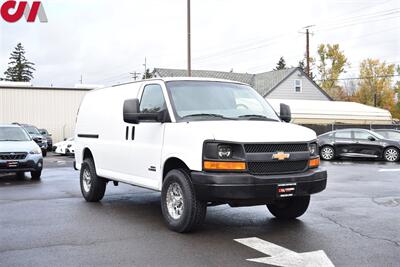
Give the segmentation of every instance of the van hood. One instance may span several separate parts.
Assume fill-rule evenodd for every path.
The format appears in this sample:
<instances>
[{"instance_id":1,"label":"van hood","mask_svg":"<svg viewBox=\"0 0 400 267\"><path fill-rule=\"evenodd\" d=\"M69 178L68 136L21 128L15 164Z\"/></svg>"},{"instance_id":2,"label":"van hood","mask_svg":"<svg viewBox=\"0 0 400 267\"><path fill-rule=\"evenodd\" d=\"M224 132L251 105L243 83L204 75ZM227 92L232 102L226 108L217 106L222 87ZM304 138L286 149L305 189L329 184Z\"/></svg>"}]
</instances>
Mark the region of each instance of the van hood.
<instances>
[{"instance_id":1,"label":"van hood","mask_svg":"<svg viewBox=\"0 0 400 267\"><path fill-rule=\"evenodd\" d=\"M33 141L0 141L0 153L7 152L26 152L28 153L32 151L33 149L38 148L38 145Z\"/></svg>"},{"instance_id":2,"label":"van hood","mask_svg":"<svg viewBox=\"0 0 400 267\"><path fill-rule=\"evenodd\" d=\"M293 124L281 122L259 121L193 121L188 123L197 131L206 131L208 128L215 140L235 142L246 143L288 142L309 142L317 139L316 133L311 129L301 126Z\"/></svg>"}]
</instances>

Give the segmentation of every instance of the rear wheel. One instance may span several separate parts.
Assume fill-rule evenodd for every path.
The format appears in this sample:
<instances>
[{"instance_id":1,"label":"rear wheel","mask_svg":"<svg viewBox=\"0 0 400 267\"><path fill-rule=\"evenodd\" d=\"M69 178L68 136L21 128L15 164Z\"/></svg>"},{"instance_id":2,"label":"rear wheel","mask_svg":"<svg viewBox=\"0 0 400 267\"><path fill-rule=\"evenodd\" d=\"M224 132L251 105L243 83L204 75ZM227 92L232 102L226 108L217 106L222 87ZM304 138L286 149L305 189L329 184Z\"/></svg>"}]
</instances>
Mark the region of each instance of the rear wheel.
<instances>
[{"instance_id":1,"label":"rear wheel","mask_svg":"<svg viewBox=\"0 0 400 267\"><path fill-rule=\"evenodd\" d=\"M176 170L172 170L167 174L163 184L161 198L161 205L164 218L167 225L171 230L182 233L185 232L189 232L200 226L203 222L206 215L207 203L196 198L196 196L193 185L191 182L190 176L186 170L180 169Z\"/></svg>"},{"instance_id":2,"label":"rear wheel","mask_svg":"<svg viewBox=\"0 0 400 267\"><path fill-rule=\"evenodd\" d=\"M320 151L320 155L323 160L325 160L330 161L328 160L333 160L335 156L335 152L333 147L331 146L323 146Z\"/></svg>"},{"instance_id":3,"label":"rear wheel","mask_svg":"<svg viewBox=\"0 0 400 267\"><path fill-rule=\"evenodd\" d=\"M107 183L106 180L96 175L95 165L92 159L85 159L82 165L80 173L80 182L81 190L82 194L86 201L91 202L97 202L101 200L104 196Z\"/></svg>"},{"instance_id":4,"label":"rear wheel","mask_svg":"<svg viewBox=\"0 0 400 267\"><path fill-rule=\"evenodd\" d=\"M399 150L397 148L393 147L388 147L390 148L386 148L384 152L384 159L389 162L395 162L399 160L399 155L400 157Z\"/></svg>"},{"instance_id":5,"label":"rear wheel","mask_svg":"<svg viewBox=\"0 0 400 267\"><path fill-rule=\"evenodd\" d=\"M42 154L44 158L45 157L47 156L47 150L42 150Z\"/></svg>"},{"instance_id":6,"label":"rear wheel","mask_svg":"<svg viewBox=\"0 0 400 267\"><path fill-rule=\"evenodd\" d=\"M267 204L268 209L276 218L281 219L293 219L299 217L304 214L307 209L309 205L310 200L310 196L302 196L300 197L294 197L286 199L283 199L278 201L273 204Z\"/></svg>"}]
</instances>

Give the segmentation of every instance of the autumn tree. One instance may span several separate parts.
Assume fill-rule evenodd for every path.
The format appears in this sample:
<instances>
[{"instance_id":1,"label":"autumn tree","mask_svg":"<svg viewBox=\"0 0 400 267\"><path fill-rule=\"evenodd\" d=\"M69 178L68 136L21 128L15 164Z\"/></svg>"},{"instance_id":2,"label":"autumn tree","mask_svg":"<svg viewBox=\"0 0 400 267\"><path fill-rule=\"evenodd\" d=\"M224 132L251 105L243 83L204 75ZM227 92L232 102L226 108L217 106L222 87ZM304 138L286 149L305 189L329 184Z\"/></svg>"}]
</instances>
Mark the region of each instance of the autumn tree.
<instances>
[{"instance_id":1,"label":"autumn tree","mask_svg":"<svg viewBox=\"0 0 400 267\"><path fill-rule=\"evenodd\" d=\"M9 65L7 69L4 73L6 81L25 82L29 82L33 79L34 63L28 61L25 56L25 52L24 48L21 43L18 43L14 50L11 54L9 59L10 59Z\"/></svg>"},{"instance_id":2,"label":"autumn tree","mask_svg":"<svg viewBox=\"0 0 400 267\"><path fill-rule=\"evenodd\" d=\"M393 78L395 71L395 66L392 64L381 63L378 59L367 59L362 61L360 65L360 79L357 90L355 94L355 99L357 102L386 109L392 112L392 113L396 113L395 96L395 91L392 86L393 82Z\"/></svg>"},{"instance_id":3,"label":"autumn tree","mask_svg":"<svg viewBox=\"0 0 400 267\"><path fill-rule=\"evenodd\" d=\"M286 63L283 57L280 57L280 58L274 70L282 70L287 68L286 65Z\"/></svg>"},{"instance_id":4,"label":"autumn tree","mask_svg":"<svg viewBox=\"0 0 400 267\"><path fill-rule=\"evenodd\" d=\"M340 50L339 44L329 45L321 44L318 48L318 58L317 68L320 80L319 84L333 99L338 100L347 100L347 95L343 88L339 84L338 80L341 74L345 72L345 67L349 66L348 61L343 51Z\"/></svg>"}]
</instances>

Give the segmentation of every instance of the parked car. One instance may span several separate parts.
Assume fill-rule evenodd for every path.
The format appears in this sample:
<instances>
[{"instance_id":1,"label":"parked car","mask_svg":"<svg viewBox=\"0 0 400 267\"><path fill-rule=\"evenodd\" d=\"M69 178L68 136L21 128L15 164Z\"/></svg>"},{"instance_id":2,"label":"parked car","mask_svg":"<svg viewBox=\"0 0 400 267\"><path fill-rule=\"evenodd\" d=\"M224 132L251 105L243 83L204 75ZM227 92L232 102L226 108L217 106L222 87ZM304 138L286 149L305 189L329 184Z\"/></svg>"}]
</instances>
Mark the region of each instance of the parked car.
<instances>
[{"instance_id":1,"label":"parked car","mask_svg":"<svg viewBox=\"0 0 400 267\"><path fill-rule=\"evenodd\" d=\"M40 147L31 138L24 129L17 125L0 125L0 172L11 172L15 173L19 176L24 176L24 172L31 172L31 176L34 181L40 179L43 165L43 159Z\"/></svg>"},{"instance_id":2,"label":"parked car","mask_svg":"<svg viewBox=\"0 0 400 267\"><path fill-rule=\"evenodd\" d=\"M49 152L53 151L53 142L52 135L46 130L48 129L39 129L39 130L41 134L41 135L45 137L47 141L47 151Z\"/></svg>"},{"instance_id":3,"label":"parked car","mask_svg":"<svg viewBox=\"0 0 400 267\"><path fill-rule=\"evenodd\" d=\"M378 133L369 130L361 129L343 129L329 132L318 136L318 143L320 150L320 155L323 160L332 160L338 157L363 158L370 158L383 159L390 162L398 161L400 157L400 141L388 139Z\"/></svg>"},{"instance_id":4,"label":"parked car","mask_svg":"<svg viewBox=\"0 0 400 267\"><path fill-rule=\"evenodd\" d=\"M108 180L116 185L120 182L138 186L161 192L161 210L168 228L178 232L188 232L203 223L208 205L228 204L234 207L241 206L265 205L274 216L281 219L291 219L301 216L308 208L311 194L318 193L326 188L327 172L319 168L319 158L315 132L308 128L288 123L291 119L290 107L281 103L279 117L265 99L248 85L224 80L193 78L163 78L130 83L92 91L86 94L79 109L76 126L75 147L75 167L80 170L80 184L83 197L90 202L100 201L104 196Z\"/></svg>"},{"instance_id":5,"label":"parked car","mask_svg":"<svg viewBox=\"0 0 400 267\"><path fill-rule=\"evenodd\" d=\"M75 151L74 140L73 136L72 138L69 138L64 141L54 144L54 151L56 154L69 155L74 155Z\"/></svg>"},{"instance_id":6,"label":"parked car","mask_svg":"<svg viewBox=\"0 0 400 267\"><path fill-rule=\"evenodd\" d=\"M20 125L22 128L26 130L26 131L30 136L39 146L41 148L43 157L46 157L47 153L47 147L48 147L47 143L47 139L42 135L41 134L37 127L27 124L20 124L16 123L16 125Z\"/></svg>"},{"instance_id":7,"label":"parked car","mask_svg":"<svg viewBox=\"0 0 400 267\"><path fill-rule=\"evenodd\" d=\"M396 140L400 140L400 130L388 129L374 129L373 131L383 136L388 139Z\"/></svg>"}]
</instances>

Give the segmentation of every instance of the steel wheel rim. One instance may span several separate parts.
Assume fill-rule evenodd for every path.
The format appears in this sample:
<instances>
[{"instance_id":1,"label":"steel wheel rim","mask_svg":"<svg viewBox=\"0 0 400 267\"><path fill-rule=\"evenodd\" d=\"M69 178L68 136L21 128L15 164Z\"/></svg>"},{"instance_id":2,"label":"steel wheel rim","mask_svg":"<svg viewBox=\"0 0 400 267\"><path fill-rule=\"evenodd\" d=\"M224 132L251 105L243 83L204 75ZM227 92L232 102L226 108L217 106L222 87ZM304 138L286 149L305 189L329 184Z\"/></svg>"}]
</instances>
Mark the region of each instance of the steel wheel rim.
<instances>
[{"instance_id":1,"label":"steel wheel rim","mask_svg":"<svg viewBox=\"0 0 400 267\"><path fill-rule=\"evenodd\" d=\"M385 158L389 161L396 161L398 158L398 151L394 149L388 149L385 153Z\"/></svg>"},{"instance_id":2,"label":"steel wheel rim","mask_svg":"<svg viewBox=\"0 0 400 267\"><path fill-rule=\"evenodd\" d=\"M333 158L333 149L328 147L324 147L326 148L323 148L322 153L321 151L322 156L324 159L328 159L328 160Z\"/></svg>"},{"instance_id":3,"label":"steel wheel rim","mask_svg":"<svg viewBox=\"0 0 400 267\"><path fill-rule=\"evenodd\" d=\"M82 179L84 191L87 192L89 192L91 187L91 181L92 183L91 176L91 175L88 169L85 169L83 172L83 179Z\"/></svg>"},{"instance_id":4,"label":"steel wheel rim","mask_svg":"<svg viewBox=\"0 0 400 267\"><path fill-rule=\"evenodd\" d=\"M168 212L171 217L176 220L180 219L182 215L184 210L183 193L181 188L179 184L175 182L171 184L170 184L167 190L166 197L166 203Z\"/></svg>"}]
</instances>

